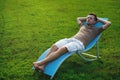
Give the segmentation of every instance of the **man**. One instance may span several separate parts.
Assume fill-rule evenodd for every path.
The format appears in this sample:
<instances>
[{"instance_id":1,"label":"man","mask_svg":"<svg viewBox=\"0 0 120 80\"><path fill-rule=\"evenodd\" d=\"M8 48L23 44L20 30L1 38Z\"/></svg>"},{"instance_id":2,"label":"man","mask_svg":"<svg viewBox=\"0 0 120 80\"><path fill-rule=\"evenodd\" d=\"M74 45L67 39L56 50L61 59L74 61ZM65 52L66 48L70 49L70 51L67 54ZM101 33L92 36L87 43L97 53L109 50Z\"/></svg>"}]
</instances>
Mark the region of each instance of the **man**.
<instances>
[{"instance_id":1,"label":"man","mask_svg":"<svg viewBox=\"0 0 120 80\"><path fill-rule=\"evenodd\" d=\"M37 71L38 70L44 71L44 67L51 61L55 59L56 59L62 55L67 52L75 52L79 50L80 51L84 50L85 47L99 34L111 25L111 22L98 19L97 20L97 16L94 14L92 13L90 14L86 17L78 17L77 20L78 24L80 27L80 28L77 34L76 33L73 37L69 38L66 38L61 40L57 42L51 46L51 50L50 51L44 59L38 62L33 62L34 67ZM95 28L94 25L97 22L102 22L104 25L99 28ZM86 26L83 25L83 22L86 21Z\"/></svg>"}]
</instances>

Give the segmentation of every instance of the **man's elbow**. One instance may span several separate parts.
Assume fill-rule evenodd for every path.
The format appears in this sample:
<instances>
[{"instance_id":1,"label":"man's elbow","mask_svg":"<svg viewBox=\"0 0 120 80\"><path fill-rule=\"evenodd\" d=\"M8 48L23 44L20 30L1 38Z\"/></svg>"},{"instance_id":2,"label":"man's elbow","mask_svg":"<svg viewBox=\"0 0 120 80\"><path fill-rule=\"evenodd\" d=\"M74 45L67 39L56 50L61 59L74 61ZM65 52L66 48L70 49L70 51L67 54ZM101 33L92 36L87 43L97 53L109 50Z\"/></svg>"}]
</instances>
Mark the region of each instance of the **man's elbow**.
<instances>
[{"instance_id":1,"label":"man's elbow","mask_svg":"<svg viewBox=\"0 0 120 80\"><path fill-rule=\"evenodd\" d=\"M78 17L77 20L81 21L85 21L86 19L86 17Z\"/></svg>"},{"instance_id":2,"label":"man's elbow","mask_svg":"<svg viewBox=\"0 0 120 80\"><path fill-rule=\"evenodd\" d=\"M110 27L111 23L112 24L109 20L106 25L108 27Z\"/></svg>"},{"instance_id":3,"label":"man's elbow","mask_svg":"<svg viewBox=\"0 0 120 80\"><path fill-rule=\"evenodd\" d=\"M79 18L78 16L77 21L80 20L80 16Z\"/></svg>"},{"instance_id":4,"label":"man's elbow","mask_svg":"<svg viewBox=\"0 0 120 80\"><path fill-rule=\"evenodd\" d=\"M109 20L108 25L109 26L112 24Z\"/></svg>"}]
</instances>

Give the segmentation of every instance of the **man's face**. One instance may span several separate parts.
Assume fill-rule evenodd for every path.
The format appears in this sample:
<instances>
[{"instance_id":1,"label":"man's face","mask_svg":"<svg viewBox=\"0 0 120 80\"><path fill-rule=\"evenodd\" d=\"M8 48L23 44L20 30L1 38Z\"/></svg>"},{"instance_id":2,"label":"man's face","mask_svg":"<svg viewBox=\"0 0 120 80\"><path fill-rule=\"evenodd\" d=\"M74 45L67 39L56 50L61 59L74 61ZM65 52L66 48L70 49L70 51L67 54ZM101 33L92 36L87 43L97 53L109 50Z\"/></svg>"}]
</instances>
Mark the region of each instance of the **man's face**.
<instances>
[{"instance_id":1,"label":"man's face","mask_svg":"<svg viewBox=\"0 0 120 80\"><path fill-rule=\"evenodd\" d=\"M96 17L92 15L88 15L86 21L86 22L88 25L92 25L96 23L95 18Z\"/></svg>"}]
</instances>

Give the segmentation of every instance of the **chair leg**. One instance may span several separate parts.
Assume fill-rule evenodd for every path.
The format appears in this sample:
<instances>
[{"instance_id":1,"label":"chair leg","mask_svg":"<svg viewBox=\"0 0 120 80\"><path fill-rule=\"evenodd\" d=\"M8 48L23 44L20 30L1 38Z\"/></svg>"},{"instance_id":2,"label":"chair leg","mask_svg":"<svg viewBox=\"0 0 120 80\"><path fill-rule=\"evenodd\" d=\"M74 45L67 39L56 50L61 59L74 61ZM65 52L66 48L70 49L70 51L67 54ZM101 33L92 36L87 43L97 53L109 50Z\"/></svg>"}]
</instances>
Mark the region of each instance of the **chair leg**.
<instances>
[{"instance_id":1,"label":"chair leg","mask_svg":"<svg viewBox=\"0 0 120 80\"><path fill-rule=\"evenodd\" d=\"M97 49L96 54L97 58L101 58L99 54L99 42L97 40L96 45L96 49L97 47L96 51Z\"/></svg>"},{"instance_id":2,"label":"chair leg","mask_svg":"<svg viewBox=\"0 0 120 80\"><path fill-rule=\"evenodd\" d=\"M85 53L78 53L78 55L82 57L84 60L89 61L93 61L99 58L101 58L99 55L99 45L97 40L96 45L96 55L93 55ZM93 57L91 59L89 58L84 57L84 55L86 56Z\"/></svg>"}]
</instances>

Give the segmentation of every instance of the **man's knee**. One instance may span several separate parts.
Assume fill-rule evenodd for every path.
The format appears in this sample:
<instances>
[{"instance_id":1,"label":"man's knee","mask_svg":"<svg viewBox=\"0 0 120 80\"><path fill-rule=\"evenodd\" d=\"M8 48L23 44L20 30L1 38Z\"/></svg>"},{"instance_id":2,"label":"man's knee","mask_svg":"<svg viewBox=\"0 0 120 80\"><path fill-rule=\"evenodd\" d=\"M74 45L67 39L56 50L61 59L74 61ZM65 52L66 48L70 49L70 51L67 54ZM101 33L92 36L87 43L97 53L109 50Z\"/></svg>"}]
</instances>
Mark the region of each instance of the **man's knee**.
<instances>
[{"instance_id":1,"label":"man's knee","mask_svg":"<svg viewBox=\"0 0 120 80\"><path fill-rule=\"evenodd\" d=\"M59 50L63 51L64 52L68 52L68 50L66 46L62 46L62 48L61 46Z\"/></svg>"},{"instance_id":2,"label":"man's knee","mask_svg":"<svg viewBox=\"0 0 120 80\"><path fill-rule=\"evenodd\" d=\"M57 49L59 48L54 44L53 43L52 48Z\"/></svg>"}]
</instances>

